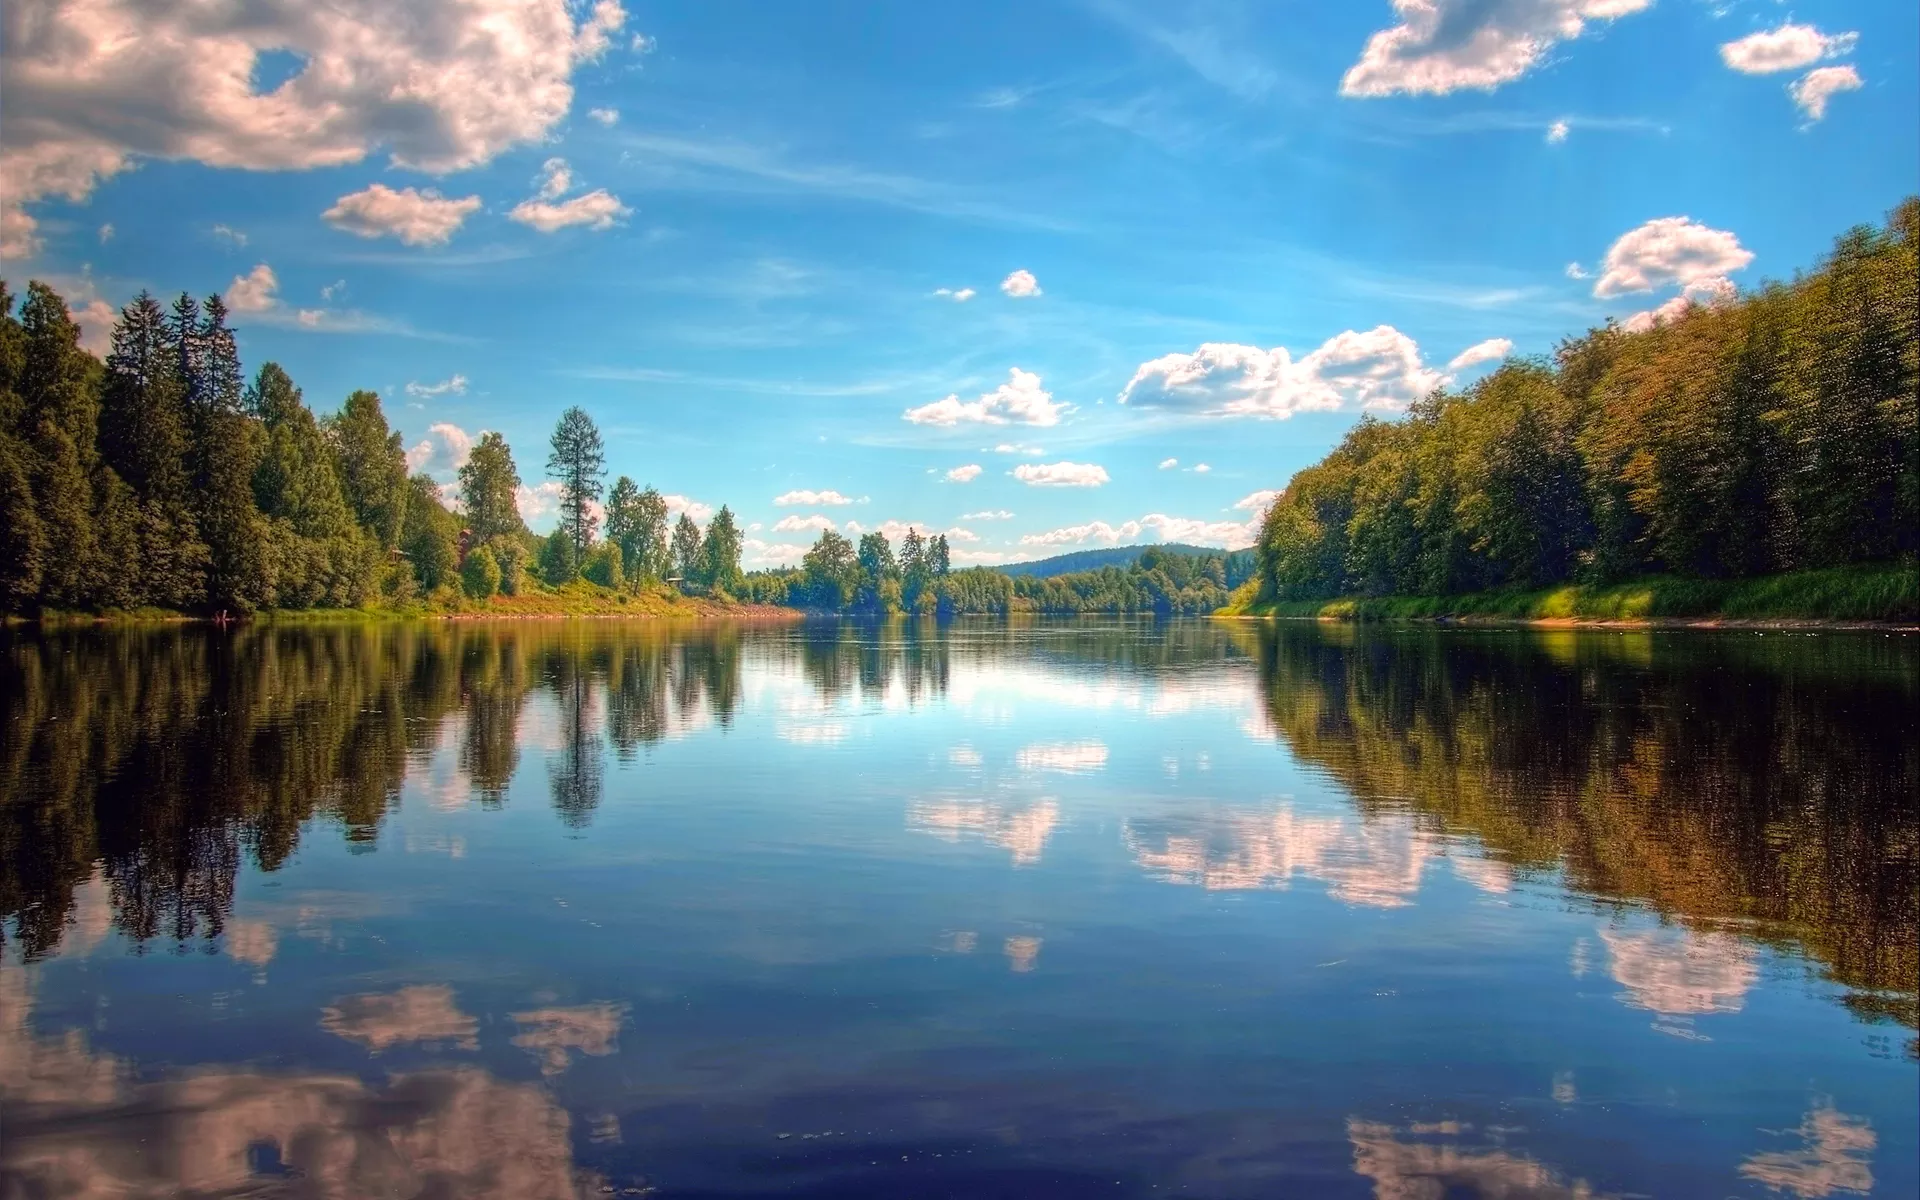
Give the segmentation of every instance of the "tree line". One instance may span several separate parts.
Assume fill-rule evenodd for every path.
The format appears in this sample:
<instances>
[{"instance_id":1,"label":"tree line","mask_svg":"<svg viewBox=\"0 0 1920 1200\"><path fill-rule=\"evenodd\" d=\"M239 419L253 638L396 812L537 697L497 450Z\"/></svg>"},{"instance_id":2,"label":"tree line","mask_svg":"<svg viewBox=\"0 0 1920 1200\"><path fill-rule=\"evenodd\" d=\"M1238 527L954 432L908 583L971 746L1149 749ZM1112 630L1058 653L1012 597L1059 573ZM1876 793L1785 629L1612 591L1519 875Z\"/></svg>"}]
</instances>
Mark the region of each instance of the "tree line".
<instances>
[{"instance_id":1,"label":"tree line","mask_svg":"<svg viewBox=\"0 0 1920 1200\"><path fill-rule=\"evenodd\" d=\"M224 301L182 294L169 308L144 292L119 313L104 362L85 349L66 303L53 288L35 280L19 303L0 280L0 611L164 609L207 612L448 602L569 584L582 577L616 590L666 582L723 593L740 585L741 532L725 506L702 529L685 511L671 524L666 499L622 476L605 492L604 444L590 417L578 407L567 409L553 434L547 472L560 486L560 526L546 539L529 532L519 509L522 482L511 449L500 433L484 432L448 489L425 473L410 473L400 434L389 426L378 393L358 389L332 415L316 416L284 368L269 361L247 383Z\"/></svg>"},{"instance_id":2,"label":"tree line","mask_svg":"<svg viewBox=\"0 0 1920 1200\"><path fill-rule=\"evenodd\" d=\"M1920 379L1916 278L1920 273L1920 200L1908 198L1881 228L1857 227L1814 270L1719 306L1697 307L1652 328L1631 332L1613 323L1561 343L1549 361L1511 360L1462 392L1435 391L1398 423L1363 419L1321 463L1295 474L1265 517L1257 546L1259 595L1266 600L1313 600L1352 595L1431 595L1612 580L1657 572L1719 579L1888 558L1920 549L1920 477L1915 398Z\"/></svg>"}]
</instances>

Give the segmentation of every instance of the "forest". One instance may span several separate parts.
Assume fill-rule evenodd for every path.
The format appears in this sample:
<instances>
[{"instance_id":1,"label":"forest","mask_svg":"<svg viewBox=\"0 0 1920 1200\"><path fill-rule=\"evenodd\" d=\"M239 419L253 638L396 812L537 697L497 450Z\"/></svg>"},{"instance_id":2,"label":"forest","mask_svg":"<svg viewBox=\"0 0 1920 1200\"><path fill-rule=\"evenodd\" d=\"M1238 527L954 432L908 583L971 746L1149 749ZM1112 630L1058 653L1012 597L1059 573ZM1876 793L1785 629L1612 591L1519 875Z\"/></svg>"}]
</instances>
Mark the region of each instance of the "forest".
<instances>
[{"instance_id":1,"label":"forest","mask_svg":"<svg viewBox=\"0 0 1920 1200\"><path fill-rule=\"evenodd\" d=\"M1399 422L1363 419L1323 461L1294 475L1264 518L1257 545L1257 602L1281 603L1349 597L1427 597L1573 583L1600 584L1655 574L1714 581L1900 559L1920 549L1920 482L1915 393L1920 381L1916 278L1920 273L1920 201L1909 197L1880 228L1854 228L1815 269L1721 304L1691 307L1671 319L1631 330L1612 323L1561 343L1549 360L1511 360L1461 392L1435 391Z\"/></svg>"},{"instance_id":2,"label":"forest","mask_svg":"<svg viewBox=\"0 0 1920 1200\"><path fill-rule=\"evenodd\" d=\"M723 596L740 582L741 532L724 505L702 530L685 511L674 522L662 495L623 476L606 490L603 441L591 418L576 406L560 416L545 471L560 484L560 525L544 539L529 532L519 509L522 479L511 449L499 433L483 433L450 488L409 469L400 435L389 426L377 392L354 391L337 412L319 418L281 366L266 362L247 384L223 300L182 295L168 308L144 292L120 312L104 363L84 349L65 301L44 283L33 282L19 305L0 281L0 612L140 610L243 613L263 609L449 606L566 587L583 578L621 595L666 582Z\"/></svg>"}]
</instances>

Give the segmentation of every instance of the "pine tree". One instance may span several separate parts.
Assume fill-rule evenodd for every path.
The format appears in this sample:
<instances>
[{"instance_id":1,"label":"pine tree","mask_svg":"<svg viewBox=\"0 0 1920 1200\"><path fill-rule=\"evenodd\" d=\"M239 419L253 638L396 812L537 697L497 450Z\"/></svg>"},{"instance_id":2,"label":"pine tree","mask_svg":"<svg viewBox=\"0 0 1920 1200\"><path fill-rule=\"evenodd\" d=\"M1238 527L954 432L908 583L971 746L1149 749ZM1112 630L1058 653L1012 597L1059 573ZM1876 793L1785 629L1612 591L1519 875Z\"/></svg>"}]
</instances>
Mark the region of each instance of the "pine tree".
<instances>
[{"instance_id":1,"label":"pine tree","mask_svg":"<svg viewBox=\"0 0 1920 1200\"><path fill-rule=\"evenodd\" d=\"M253 474L261 443L258 423L244 414L242 376L233 332L226 325L226 307L216 294L205 301L197 330L175 349L178 360L194 371L184 379L189 421L189 455L200 535L208 550L207 601L216 608L248 610L266 602L271 588L266 557L267 529L253 503ZM175 313L183 315L190 311L190 298L184 296Z\"/></svg>"},{"instance_id":2,"label":"pine tree","mask_svg":"<svg viewBox=\"0 0 1920 1200\"><path fill-rule=\"evenodd\" d=\"M200 538L190 493L187 422L183 381L178 372L178 352L170 340L166 311L145 291L123 310L114 330L102 400L100 443L103 459L133 491L137 524L135 586L139 602L173 608L189 608L204 599L208 551Z\"/></svg>"},{"instance_id":3,"label":"pine tree","mask_svg":"<svg viewBox=\"0 0 1920 1200\"><path fill-rule=\"evenodd\" d=\"M604 449L597 427L583 409L573 406L563 413L551 438L551 451L547 466L547 474L561 482L561 524L572 540L575 562L583 561L587 550L593 543L597 521L590 506L603 495Z\"/></svg>"},{"instance_id":4,"label":"pine tree","mask_svg":"<svg viewBox=\"0 0 1920 1200\"><path fill-rule=\"evenodd\" d=\"M379 556L370 536L357 523L342 494L331 448L291 379L275 362L261 367L245 400L265 431L264 447L253 475L253 495L261 516L277 527L272 538L281 555L268 572L275 588L271 603L282 606L352 606L363 602L372 591Z\"/></svg>"},{"instance_id":5,"label":"pine tree","mask_svg":"<svg viewBox=\"0 0 1920 1200\"><path fill-rule=\"evenodd\" d=\"M13 296L0 280L0 608L10 612L25 611L37 601L42 585L47 543L45 530L39 516L32 485L37 459L24 434L24 403L17 391L24 370L25 334L14 314Z\"/></svg>"},{"instance_id":6,"label":"pine tree","mask_svg":"<svg viewBox=\"0 0 1920 1200\"><path fill-rule=\"evenodd\" d=\"M510 448L501 434L487 430L472 448L466 463L459 468L460 491L466 524L475 543L486 542L500 536L526 536L527 530L518 508L518 492L521 482Z\"/></svg>"},{"instance_id":7,"label":"pine tree","mask_svg":"<svg viewBox=\"0 0 1920 1200\"><path fill-rule=\"evenodd\" d=\"M621 474L616 480L608 495L606 507L606 538L618 549L622 563L623 572L628 578L637 579L642 570L643 552L639 543L638 524L639 515L637 510L639 489L630 477Z\"/></svg>"},{"instance_id":8,"label":"pine tree","mask_svg":"<svg viewBox=\"0 0 1920 1200\"><path fill-rule=\"evenodd\" d=\"M926 555L929 574L934 578L944 578L951 572L950 553L947 537L943 534L936 534L928 543Z\"/></svg>"},{"instance_id":9,"label":"pine tree","mask_svg":"<svg viewBox=\"0 0 1920 1200\"><path fill-rule=\"evenodd\" d=\"M104 582L95 525L96 489L93 473L97 442L97 363L78 346L78 331L63 300L46 284L31 282L20 315L22 357L17 387L21 405L21 441L29 448L28 476L44 539L42 595L46 602L63 607L96 606Z\"/></svg>"}]
</instances>

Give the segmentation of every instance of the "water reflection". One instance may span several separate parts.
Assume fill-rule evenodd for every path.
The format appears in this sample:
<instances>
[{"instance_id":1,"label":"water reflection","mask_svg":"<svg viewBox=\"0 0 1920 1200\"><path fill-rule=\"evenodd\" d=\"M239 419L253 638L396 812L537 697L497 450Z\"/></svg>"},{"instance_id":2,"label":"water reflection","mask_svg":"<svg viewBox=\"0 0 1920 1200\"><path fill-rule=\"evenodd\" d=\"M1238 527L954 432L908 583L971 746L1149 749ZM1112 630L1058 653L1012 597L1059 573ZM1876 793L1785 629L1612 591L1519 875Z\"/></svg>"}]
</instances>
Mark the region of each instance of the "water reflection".
<instances>
[{"instance_id":1,"label":"water reflection","mask_svg":"<svg viewBox=\"0 0 1920 1200\"><path fill-rule=\"evenodd\" d=\"M1901 640L1378 632L1195 622L669 628L589 622L74 633L0 641L0 1180L34 1194L569 1195L631 1181L659 1159L691 1195L815 1188L815 1194L1146 1194L1170 1179L1210 1195L1594 1196L1662 1191L1660 1170L1595 1153L1716 1112L1739 1118L1703 1150L1694 1190L1829 1196L1903 1184L1904 1110L1859 1080L1860 1022L1891 1023L1912 1056L1920 921L1920 656ZM186 992L221 965L262 1036L232 1051L201 1036L158 1056L73 996ZM1670 1101L1643 1125L1587 1127L1598 1111L1632 1113L1665 1056L1702 1079L1737 1069L1779 1084L1766 1098ZM1772 1064L1814 1009L1849 1032ZM919 1185L851 1187L873 1165L911 1159ZM197 1011L146 1018L153 1045L200 1028ZM1911 1085L1911 1061L1889 1048L1873 1066ZM32 984L86 960L64 994ZM507 827L555 845L501 845Z\"/></svg>"}]
</instances>

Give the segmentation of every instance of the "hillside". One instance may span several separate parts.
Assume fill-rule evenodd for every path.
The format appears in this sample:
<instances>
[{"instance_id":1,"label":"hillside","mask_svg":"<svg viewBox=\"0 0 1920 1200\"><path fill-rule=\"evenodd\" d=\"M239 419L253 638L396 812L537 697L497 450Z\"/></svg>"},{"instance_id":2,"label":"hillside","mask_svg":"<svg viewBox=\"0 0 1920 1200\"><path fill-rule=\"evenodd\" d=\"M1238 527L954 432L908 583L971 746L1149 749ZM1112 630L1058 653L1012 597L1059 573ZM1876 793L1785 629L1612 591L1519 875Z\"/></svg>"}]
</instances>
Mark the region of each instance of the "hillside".
<instances>
[{"instance_id":1,"label":"hillside","mask_svg":"<svg viewBox=\"0 0 1920 1200\"><path fill-rule=\"evenodd\" d=\"M1033 561L1000 565L994 569L1007 575L1049 578L1065 574L1098 569L1109 566L1125 567L1137 560L1147 550L1157 548L1168 552L1193 556L1218 556L1227 552L1218 549L1179 543L1150 544L1082 550Z\"/></svg>"}]
</instances>

